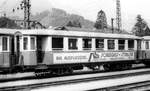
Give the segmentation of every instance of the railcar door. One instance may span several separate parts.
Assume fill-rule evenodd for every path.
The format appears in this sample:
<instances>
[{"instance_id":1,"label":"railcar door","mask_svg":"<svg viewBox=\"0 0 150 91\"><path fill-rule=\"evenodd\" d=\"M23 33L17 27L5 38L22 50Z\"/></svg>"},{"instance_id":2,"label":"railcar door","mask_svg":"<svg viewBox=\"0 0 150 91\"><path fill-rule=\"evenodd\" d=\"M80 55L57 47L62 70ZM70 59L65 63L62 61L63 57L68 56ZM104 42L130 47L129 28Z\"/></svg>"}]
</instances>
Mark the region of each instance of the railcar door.
<instances>
[{"instance_id":1,"label":"railcar door","mask_svg":"<svg viewBox=\"0 0 150 91\"><path fill-rule=\"evenodd\" d=\"M43 59L42 46L42 37L41 36L37 36L37 62L38 64L42 63Z\"/></svg>"},{"instance_id":2,"label":"railcar door","mask_svg":"<svg viewBox=\"0 0 150 91\"><path fill-rule=\"evenodd\" d=\"M20 36L16 36L16 58L15 65L19 64L20 51Z\"/></svg>"},{"instance_id":3,"label":"railcar door","mask_svg":"<svg viewBox=\"0 0 150 91\"><path fill-rule=\"evenodd\" d=\"M11 42L11 66L15 66L19 64L20 53L20 49L21 37L21 33L17 33L13 36L15 37L12 37Z\"/></svg>"},{"instance_id":4,"label":"railcar door","mask_svg":"<svg viewBox=\"0 0 150 91\"><path fill-rule=\"evenodd\" d=\"M137 40L137 59L142 59L142 55L141 57L142 54L141 47L141 40Z\"/></svg>"},{"instance_id":5,"label":"railcar door","mask_svg":"<svg viewBox=\"0 0 150 91\"><path fill-rule=\"evenodd\" d=\"M10 66L13 66L15 63L16 58L15 60L16 56L15 58L15 45L14 36L12 36L10 42L10 50L11 54L9 55L11 55L10 60Z\"/></svg>"}]
</instances>

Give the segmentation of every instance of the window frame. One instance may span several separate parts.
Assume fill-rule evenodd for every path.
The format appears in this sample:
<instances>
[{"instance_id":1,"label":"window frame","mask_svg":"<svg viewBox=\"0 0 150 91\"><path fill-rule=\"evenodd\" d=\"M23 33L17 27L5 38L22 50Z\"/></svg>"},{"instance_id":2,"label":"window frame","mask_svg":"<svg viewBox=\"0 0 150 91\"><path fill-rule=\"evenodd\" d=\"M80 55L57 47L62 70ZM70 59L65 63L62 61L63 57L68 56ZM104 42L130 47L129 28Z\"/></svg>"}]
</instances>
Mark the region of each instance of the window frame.
<instances>
[{"instance_id":1,"label":"window frame","mask_svg":"<svg viewBox=\"0 0 150 91\"><path fill-rule=\"evenodd\" d=\"M2 52L9 52L10 50L9 41L10 43L9 36L2 36L2 41L1 39L2 43ZM4 42L3 44L3 38L6 38L7 40L6 44L7 42L7 50L4 50L3 47Z\"/></svg>"},{"instance_id":2,"label":"window frame","mask_svg":"<svg viewBox=\"0 0 150 91\"><path fill-rule=\"evenodd\" d=\"M104 41L105 42L103 38L95 38L95 46L96 50L104 50L104 45L105 47L104 43L105 45ZM101 46L99 45L103 44L103 48L99 47L99 49L98 46ZM103 40L103 42L101 41L99 41L98 45L97 43L98 40Z\"/></svg>"},{"instance_id":3,"label":"window frame","mask_svg":"<svg viewBox=\"0 0 150 91\"><path fill-rule=\"evenodd\" d=\"M128 50L134 50L135 45L134 41L136 40L131 39L129 40L128 40ZM130 42L129 41L132 41L131 43L133 43L133 47L131 49L129 46L130 44L129 45Z\"/></svg>"},{"instance_id":4,"label":"window frame","mask_svg":"<svg viewBox=\"0 0 150 91\"><path fill-rule=\"evenodd\" d=\"M36 45L37 41L36 43L36 37L35 36L31 36L30 39L30 50L32 51L36 51L37 47L37 43ZM36 48L32 49L32 37L34 40L34 47Z\"/></svg>"},{"instance_id":5,"label":"window frame","mask_svg":"<svg viewBox=\"0 0 150 91\"><path fill-rule=\"evenodd\" d=\"M64 37L60 37L52 36L52 51L63 51L64 49ZM61 43L62 48L53 48L53 41L54 37L56 39L57 38L62 39L62 45Z\"/></svg>"},{"instance_id":6,"label":"window frame","mask_svg":"<svg viewBox=\"0 0 150 91\"><path fill-rule=\"evenodd\" d=\"M77 51L78 49L78 39L76 38L68 37L68 46L68 50L72 50ZM76 46L74 47L77 47L73 49L71 48L70 47L70 41L69 40L76 40Z\"/></svg>"},{"instance_id":7,"label":"window frame","mask_svg":"<svg viewBox=\"0 0 150 91\"><path fill-rule=\"evenodd\" d=\"M115 50L115 39L108 39L107 42L107 49L109 50ZM114 43L113 48L114 49L110 48L112 49L109 48L110 44L109 46L109 41L113 41L113 45Z\"/></svg>"},{"instance_id":8,"label":"window frame","mask_svg":"<svg viewBox=\"0 0 150 91\"><path fill-rule=\"evenodd\" d=\"M145 41L145 49L148 50L150 49L149 45L149 41L147 41L149 40Z\"/></svg>"},{"instance_id":9,"label":"window frame","mask_svg":"<svg viewBox=\"0 0 150 91\"><path fill-rule=\"evenodd\" d=\"M118 50L125 50L125 39L118 39ZM121 42L124 41L124 43L119 43L121 40ZM123 49L120 48L123 47Z\"/></svg>"},{"instance_id":10,"label":"window frame","mask_svg":"<svg viewBox=\"0 0 150 91\"><path fill-rule=\"evenodd\" d=\"M92 38L82 38L82 48L84 51L88 50L92 50ZM91 40L89 41L91 42L87 43L88 47L85 47L85 43L84 45L85 42L83 41L87 39L87 40ZM88 46L90 45L90 47ZM89 44L89 43L90 43L91 44Z\"/></svg>"},{"instance_id":11,"label":"window frame","mask_svg":"<svg viewBox=\"0 0 150 91\"><path fill-rule=\"evenodd\" d=\"M29 37L28 36L24 36L23 39L23 51L29 51ZM27 41L26 43L27 43L26 47L27 47L25 50L25 41L24 40L26 37Z\"/></svg>"}]
</instances>

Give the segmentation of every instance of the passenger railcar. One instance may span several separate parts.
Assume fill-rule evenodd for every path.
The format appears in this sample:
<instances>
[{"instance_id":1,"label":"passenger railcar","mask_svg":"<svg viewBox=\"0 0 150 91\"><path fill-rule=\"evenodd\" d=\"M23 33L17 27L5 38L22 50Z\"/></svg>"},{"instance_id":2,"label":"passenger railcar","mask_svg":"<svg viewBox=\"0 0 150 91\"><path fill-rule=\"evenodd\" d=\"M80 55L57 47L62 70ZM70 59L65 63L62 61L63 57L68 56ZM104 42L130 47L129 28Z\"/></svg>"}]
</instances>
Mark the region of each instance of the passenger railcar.
<instances>
[{"instance_id":1,"label":"passenger railcar","mask_svg":"<svg viewBox=\"0 0 150 91\"><path fill-rule=\"evenodd\" d=\"M13 45L12 40L13 42L13 37L11 36L14 36L15 31L8 31L6 28L6 32L4 28L4 31L2 28L0 31L0 72L6 69L10 69L12 64L11 60L12 60L11 54L12 56L12 50L14 50L14 46L11 46L12 43Z\"/></svg>"},{"instance_id":2,"label":"passenger railcar","mask_svg":"<svg viewBox=\"0 0 150 91\"><path fill-rule=\"evenodd\" d=\"M37 73L44 72L52 74L59 74L73 72L73 70L76 70L83 69L83 67L87 67L93 70L99 70L101 66L102 67L106 70L113 70L128 69L132 67L132 64L143 62L143 63L147 63L149 62L144 59L149 59L148 52L147 52L141 48L139 48L146 39L141 38L133 35L125 34L119 34L103 33L92 31L79 31L70 29L62 30L49 29L39 30L16 30L4 29L0 29L0 52L1 50L0 59L0 68L2 72L15 72L34 71ZM143 56L143 53L147 53L145 58L142 56L141 58L141 53Z\"/></svg>"},{"instance_id":3,"label":"passenger railcar","mask_svg":"<svg viewBox=\"0 0 150 91\"><path fill-rule=\"evenodd\" d=\"M150 36L144 36L143 38L142 36L141 45L141 52L140 55L141 53L140 57L145 65L148 66L150 66Z\"/></svg>"}]
</instances>

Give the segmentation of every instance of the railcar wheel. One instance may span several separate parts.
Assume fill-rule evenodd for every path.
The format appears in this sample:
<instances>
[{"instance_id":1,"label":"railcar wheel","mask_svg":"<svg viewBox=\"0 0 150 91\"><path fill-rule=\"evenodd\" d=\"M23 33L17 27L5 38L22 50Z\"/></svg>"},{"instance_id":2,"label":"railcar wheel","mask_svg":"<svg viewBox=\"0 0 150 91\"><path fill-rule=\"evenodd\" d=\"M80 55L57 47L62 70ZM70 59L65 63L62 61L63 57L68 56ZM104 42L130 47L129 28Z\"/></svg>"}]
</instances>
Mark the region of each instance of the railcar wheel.
<instances>
[{"instance_id":1,"label":"railcar wheel","mask_svg":"<svg viewBox=\"0 0 150 91\"><path fill-rule=\"evenodd\" d=\"M105 71L110 71L110 64L104 64L103 67Z\"/></svg>"},{"instance_id":2,"label":"railcar wheel","mask_svg":"<svg viewBox=\"0 0 150 91\"><path fill-rule=\"evenodd\" d=\"M64 74L68 74L73 73L73 70L70 68L65 68L64 70Z\"/></svg>"},{"instance_id":3,"label":"railcar wheel","mask_svg":"<svg viewBox=\"0 0 150 91\"><path fill-rule=\"evenodd\" d=\"M126 66L128 67L125 69L131 69L132 68L132 64L127 64Z\"/></svg>"},{"instance_id":4,"label":"railcar wheel","mask_svg":"<svg viewBox=\"0 0 150 91\"><path fill-rule=\"evenodd\" d=\"M57 70L57 75L63 75L64 74L64 70L65 69L61 68Z\"/></svg>"},{"instance_id":5,"label":"railcar wheel","mask_svg":"<svg viewBox=\"0 0 150 91\"><path fill-rule=\"evenodd\" d=\"M123 70L123 65L121 64L117 64L114 66L115 70Z\"/></svg>"},{"instance_id":6,"label":"railcar wheel","mask_svg":"<svg viewBox=\"0 0 150 91\"><path fill-rule=\"evenodd\" d=\"M114 64L110 64L110 71L115 71L120 70L119 67L120 69L120 65Z\"/></svg>"},{"instance_id":7,"label":"railcar wheel","mask_svg":"<svg viewBox=\"0 0 150 91\"><path fill-rule=\"evenodd\" d=\"M150 63L145 63L143 64L147 67L150 67Z\"/></svg>"},{"instance_id":8,"label":"railcar wheel","mask_svg":"<svg viewBox=\"0 0 150 91\"><path fill-rule=\"evenodd\" d=\"M73 73L73 69L70 67L68 70L69 74L72 74Z\"/></svg>"},{"instance_id":9,"label":"railcar wheel","mask_svg":"<svg viewBox=\"0 0 150 91\"><path fill-rule=\"evenodd\" d=\"M118 64L104 64L103 67L105 71L113 71L122 70L122 65Z\"/></svg>"},{"instance_id":10,"label":"railcar wheel","mask_svg":"<svg viewBox=\"0 0 150 91\"><path fill-rule=\"evenodd\" d=\"M94 70L92 71L100 70L100 65L90 65L92 66L87 66L88 68Z\"/></svg>"},{"instance_id":11,"label":"railcar wheel","mask_svg":"<svg viewBox=\"0 0 150 91\"><path fill-rule=\"evenodd\" d=\"M98 66L94 66L92 69L93 71L98 70L100 70L100 66L96 65Z\"/></svg>"}]
</instances>

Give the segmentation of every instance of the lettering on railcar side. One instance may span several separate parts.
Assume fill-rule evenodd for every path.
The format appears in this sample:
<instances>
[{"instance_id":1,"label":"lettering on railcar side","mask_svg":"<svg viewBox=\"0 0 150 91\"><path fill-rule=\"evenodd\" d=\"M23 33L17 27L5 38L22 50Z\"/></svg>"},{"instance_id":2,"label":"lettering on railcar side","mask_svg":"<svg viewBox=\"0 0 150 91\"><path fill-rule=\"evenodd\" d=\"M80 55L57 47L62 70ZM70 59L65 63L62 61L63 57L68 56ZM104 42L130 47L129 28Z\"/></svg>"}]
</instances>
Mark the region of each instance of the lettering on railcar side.
<instances>
[{"instance_id":1,"label":"lettering on railcar side","mask_svg":"<svg viewBox=\"0 0 150 91\"><path fill-rule=\"evenodd\" d=\"M56 60L63 60L62 57L63 56L58 56L57 55Z\"/></svg>"},{"instance_id":2,"label":"lettering on railcar side","mask_svg":"<svg viewBox=\"0 0 150 91\"><path fill-rule=\"evenodd\" d=\"M65 55L64 60L79 60L86 59L86 56L66 56Z\"/></svg>"},{"instance_id":3,"label":"lettering on railcar side","mask_svg":"<svg viewBox=\"0 0 150 91\"><path fill-rule=\"evenodd\" d=\"M56 63L60 63L58 62L64 63L62 62L66 63L67 61L67 63L74 62L72 63L81 62L99 62L108 61L123 60L133 60L134 58L134 52L94 52L92 53L62 53L64 54L60 53L54 54L54 59Z\"/></svg>"}]
</instances>

